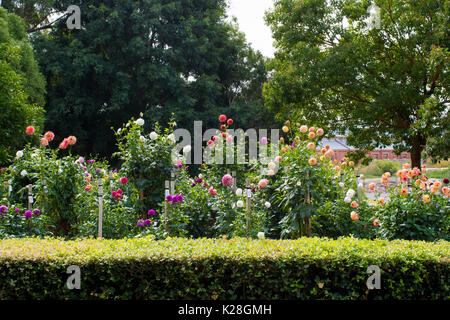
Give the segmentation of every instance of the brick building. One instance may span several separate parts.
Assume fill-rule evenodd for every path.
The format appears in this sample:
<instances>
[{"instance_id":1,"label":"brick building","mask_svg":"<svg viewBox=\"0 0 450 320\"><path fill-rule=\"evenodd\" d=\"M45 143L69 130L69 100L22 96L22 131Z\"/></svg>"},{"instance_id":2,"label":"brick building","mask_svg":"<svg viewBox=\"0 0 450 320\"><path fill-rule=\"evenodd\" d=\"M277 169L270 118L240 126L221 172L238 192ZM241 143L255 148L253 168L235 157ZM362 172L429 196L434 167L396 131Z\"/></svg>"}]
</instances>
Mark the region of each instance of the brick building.
<instances>
[{"instance_id":1,"label":"brick building","mask_svg":"<svg viewBox=\"0 0 450 320\"><path fill-rule=\"evenodd\" d=\"M342 160L348 152L355 151L355 148L347 145L347 140L345 136L335 136L337 137L327 139L323 139L321 145L324 146L328 144L335 153L335 157L338 161ZM409 161L411 160L410 153L406 152L403 152L398 156L395 154L392 147L388 147L384 149L375 149L368 154L368 156L376 160L386 160Z\"/></svg>"}]
</instances>

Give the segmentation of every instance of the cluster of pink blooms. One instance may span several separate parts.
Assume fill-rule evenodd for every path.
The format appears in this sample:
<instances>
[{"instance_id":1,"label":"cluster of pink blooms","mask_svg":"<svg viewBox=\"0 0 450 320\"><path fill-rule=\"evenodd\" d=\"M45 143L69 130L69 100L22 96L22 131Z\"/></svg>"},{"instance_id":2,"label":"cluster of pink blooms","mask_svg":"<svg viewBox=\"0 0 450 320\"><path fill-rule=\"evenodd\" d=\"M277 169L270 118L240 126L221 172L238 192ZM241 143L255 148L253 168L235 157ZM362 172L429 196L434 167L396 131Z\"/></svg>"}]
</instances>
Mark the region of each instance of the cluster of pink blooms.
<instances>
[{"instance_id":1,"label":"cluster of pink blooms","mask_svg":"<svg viewBox=\"0 0 450 320\"><path fill-rule=\"evenodd\" d=\"M141 227L148 226L152 224L152 221L149 219L139 219L137 223L138 226Z\"/></svg>"},{"instance_id":2,"label":"cluster of pink blooms","mask_svg":"<svg viewBox=\"0 0 450 320\"><path fill-rule=\"evenodd\" d=\"M26 210L24 211L24 215L26 219L30 219L33 215L37 216L41 214L41 213L40 209L34 209L32 210ZM2 214L6 214L8 211L8 207L4 205L0 206L0 213ZM21 213L22 211L22 210L17 208L13 211L16 213ZM1 215L0 218L2 217Z\"/></svg>"},{"instance_id":3,"label":"cluster of pink blooms","mask_svg":"<svg viewBox=\"0 0 450 320\"><path fill-rule=\"evenodd\" d=\"M176 207L178 203L183 201L184 200L182 195L180 194L176 195L169 195L166 197L166 201L171 202L172 206L174 206Z\"/></svg>"},{"instance_id":4,"label":"cluster of pink blooms","mask_svg":"<svg viewBox=\"0 0 450 320\"><path fill-rule=\"evenodd\" d=\"M120 200L122 196L123 192L121 189L117 189L116 191L112 191L112 195L116 200Z\"/></svg>"},{"instance_id":5,"label":"cluster of pink blooms","mask_svg":"<svg viewBox=\"0 0 450 320\"><path fill-rule=\"evenodd\" d=\"M48 146L49 142L53 141L53 140L55 136L53 132L49 131L47 131L41 139L41 145L45 147Z\"/></svg>"},{"instance_id":6,"label":"cluster of pink blooms","mask_svg":"<svg viewBox=\"0 0 450 320\"><path fill-rule=\"evenodd\" d=\"M202 183L203 181L203 179L199 178L197 178L193 180L192 185L193 187L197 185L198 184Z\"/></svg>"},{"instance_id":7,"label":"cluster of pink blooms","mask_svg":"<svg viewBox=\"0 0 450 320\"><path fill-rule=\"evenodd\" d=\"M219 116L219 122L221 122L222 123L220 127L221 132L220 135L212 136L214 137L206 142L209 147L213 147L215 143L216 142L220 140L222 138L226 139L226 143L231 143L234 139L226 132L229 126L233 125L234 122L232 118L228 119L226 115L223 114Z\"/></svg>"},{"instance_id":8,"label":"cluster of pink blooms","mask_svg":"<svg viewBox=\"0 0 450 320\"><path fill-rule=\"evenodd\" d=\"M69 136L69 137L62 139L64 140L60 143L59 148L63 150L67 148L69 146L75 145L77 141L76 137L74 136Z\"/></svg>"},{"instance_id":9,"label":"cluster of pink blooms","mask_svg":"<svg viewBox=\"0 0 450 320\"><path fill-rule=\"evenodd\" d=\"M49 142L51 142L54 138L55 136L53 132L51 131L47 131L40 140L41 141L41 145L44 147L48 146ZM32 126L28 126L25 131L27 135L33 135L35 132L36 131L34 127ZM76 137L72 137L75 138L75 142L74 143L71 137L71 143L72 141L74 145L76 141Z\"/></svg>"}]
</instances>

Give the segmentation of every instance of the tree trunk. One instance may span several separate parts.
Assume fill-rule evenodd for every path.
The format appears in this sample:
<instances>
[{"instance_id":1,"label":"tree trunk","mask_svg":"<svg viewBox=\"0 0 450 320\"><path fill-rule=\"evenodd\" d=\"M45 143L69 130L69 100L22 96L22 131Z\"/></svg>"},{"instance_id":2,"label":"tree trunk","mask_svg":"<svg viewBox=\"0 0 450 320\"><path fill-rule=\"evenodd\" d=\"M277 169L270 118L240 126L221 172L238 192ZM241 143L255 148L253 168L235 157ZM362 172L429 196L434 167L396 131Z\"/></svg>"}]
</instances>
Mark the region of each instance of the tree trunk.
<instances>
[{"instance_id":1,"label":"tree trunk","mask_svg":"<svg viewBox=\"0 0 450 320\"><path fill-rule=\"evenodd\" d=\"M417 135L413 137L413 143L411 151L411 166L412 168L416 167L420 169L421 169L421 154L425 146L425 140L422 135Z\"/></svg>"}]
</instances>

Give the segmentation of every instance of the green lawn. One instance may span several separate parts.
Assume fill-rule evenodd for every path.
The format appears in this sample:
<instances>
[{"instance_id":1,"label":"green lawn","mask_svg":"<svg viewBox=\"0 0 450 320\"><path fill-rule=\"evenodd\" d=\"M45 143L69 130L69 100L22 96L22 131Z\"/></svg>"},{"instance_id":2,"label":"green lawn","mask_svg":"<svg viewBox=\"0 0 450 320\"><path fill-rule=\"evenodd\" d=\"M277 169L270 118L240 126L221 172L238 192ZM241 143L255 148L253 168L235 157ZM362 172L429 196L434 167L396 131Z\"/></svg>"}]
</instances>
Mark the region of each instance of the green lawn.
<instances>
[{"instance_id":1,"label":"green lawn","mask_svg":"<svg viewBox=\"0 0 450 320\"><path fill-rule=\"evenodd\" d=\"M439 179L443 179L445 178L450 179L450 169L445 169L447 170L440 170L428 171L426 172L426 176L429 178Z\"/></svg>"}]
</instances>

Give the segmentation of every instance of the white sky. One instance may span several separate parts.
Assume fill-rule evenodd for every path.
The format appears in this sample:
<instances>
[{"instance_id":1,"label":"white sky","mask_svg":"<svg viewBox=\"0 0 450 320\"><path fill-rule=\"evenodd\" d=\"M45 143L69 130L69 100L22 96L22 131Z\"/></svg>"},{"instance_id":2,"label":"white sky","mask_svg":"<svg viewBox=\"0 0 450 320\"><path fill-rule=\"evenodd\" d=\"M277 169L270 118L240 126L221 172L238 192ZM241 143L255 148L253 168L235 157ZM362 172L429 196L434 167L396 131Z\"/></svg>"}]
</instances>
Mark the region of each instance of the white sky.
<instances>
[{"instance_id":1,"label":"white sky","mask_svg":"<svg viewBox=\"0 0 450 320\"><path fill-rule=\"evenodd\" d=\"M257 50L260 50L265 57L273 57L274 55L273 41L270 28L265 25L264 16L265 11L266 11L273 7L273 0L228 0L229 4L228 15L236 17L239 25L239 29L246 34L247 42L251 43L252 47Z\"/></svg>"}]
</instances>

